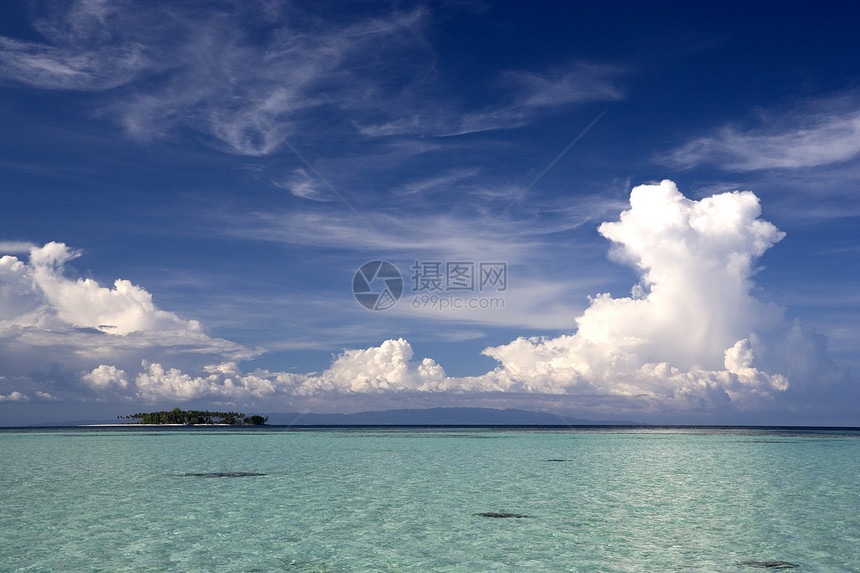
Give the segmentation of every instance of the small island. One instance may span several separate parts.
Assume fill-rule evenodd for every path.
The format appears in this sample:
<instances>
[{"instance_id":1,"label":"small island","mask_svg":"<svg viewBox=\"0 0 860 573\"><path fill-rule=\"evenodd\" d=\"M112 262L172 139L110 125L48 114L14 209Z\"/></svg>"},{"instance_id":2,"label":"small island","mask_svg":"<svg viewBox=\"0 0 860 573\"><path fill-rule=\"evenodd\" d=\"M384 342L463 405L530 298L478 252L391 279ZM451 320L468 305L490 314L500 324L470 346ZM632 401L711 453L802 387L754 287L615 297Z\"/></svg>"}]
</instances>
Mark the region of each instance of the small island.
<instances>
[{"instance_id":1,"label":"small island","mask_svg":"<svg viewBox=\"0 0 860 573\"><path fill-rule=\"evenodd\" d=\"M126 416L117 416L122 420L140 420L132 423L152 425L264 425L269 418L258 415L247 416L243 413L229 412L198 411L194 410L184 411L177 407L172 410L147 413L137 413Z\"/></svg>"}]
</instances>

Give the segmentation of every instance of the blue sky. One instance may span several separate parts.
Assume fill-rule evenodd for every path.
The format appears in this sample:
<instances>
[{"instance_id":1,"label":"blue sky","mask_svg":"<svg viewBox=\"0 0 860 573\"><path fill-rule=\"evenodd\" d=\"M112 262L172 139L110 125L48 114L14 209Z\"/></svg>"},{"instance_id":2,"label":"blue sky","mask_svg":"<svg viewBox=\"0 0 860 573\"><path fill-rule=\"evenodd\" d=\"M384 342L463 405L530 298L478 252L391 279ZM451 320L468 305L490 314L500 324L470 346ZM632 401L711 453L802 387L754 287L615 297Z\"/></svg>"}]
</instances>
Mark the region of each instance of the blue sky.
<instances>
[{"instance_id":1,"label":"blue sky","mask_svg":"<svg viewBox=\"0 0 860 573\"><path fill-rule=\"evenodd\" d=\"M854 28L858 10L850 3L546 3L536 7L514 2L3 2L0 19L0 425L101 418L165 407L331 412L434 406L519 407L591 418L676 423L860 424L858 297L860 174L860 41ZM403 291L393 307L368 311L353 295L355 273L369 261L387 261L401 273ZM367 284L375 295L394 285L378 277Z\"/></svg>"}]
</instances>

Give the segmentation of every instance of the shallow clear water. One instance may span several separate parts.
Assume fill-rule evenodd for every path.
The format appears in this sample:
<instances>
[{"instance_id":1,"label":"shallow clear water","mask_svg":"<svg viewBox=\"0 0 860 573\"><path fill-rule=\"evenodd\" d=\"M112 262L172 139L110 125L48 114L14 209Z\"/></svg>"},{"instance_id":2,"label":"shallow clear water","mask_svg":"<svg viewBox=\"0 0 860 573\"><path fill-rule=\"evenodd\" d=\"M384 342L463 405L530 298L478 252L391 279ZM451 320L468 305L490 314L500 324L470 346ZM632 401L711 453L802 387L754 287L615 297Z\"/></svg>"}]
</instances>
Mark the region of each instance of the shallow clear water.
<instances>
[{"instance_id":1,"label":"shallow clear water","mask_svg":"<svg viewBox=\"0 0 860 573\"><path fill-rule=\"evenodd\" d=\"M396 571L426 572L493 571L679 571L750 572L775 570L776 561L794 565L797 572L860 572L860 432L664 428L535 430L511 429L341 429L337 430L133 428L127 429L0 430L0 571L300 571L309 572ZM519 518L496 518L477 515L488 512L525 515Z\"/></svg>"}]
</instances>

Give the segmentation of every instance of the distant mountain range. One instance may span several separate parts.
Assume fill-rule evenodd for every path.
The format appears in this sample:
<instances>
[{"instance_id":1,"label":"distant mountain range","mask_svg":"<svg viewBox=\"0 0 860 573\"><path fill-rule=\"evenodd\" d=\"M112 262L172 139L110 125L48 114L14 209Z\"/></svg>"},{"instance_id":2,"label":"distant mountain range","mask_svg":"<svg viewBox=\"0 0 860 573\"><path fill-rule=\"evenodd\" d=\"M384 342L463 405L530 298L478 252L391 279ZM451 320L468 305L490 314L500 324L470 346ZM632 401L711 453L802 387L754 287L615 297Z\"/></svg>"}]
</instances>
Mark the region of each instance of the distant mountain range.
<instances>
[{"instance_id":1,"label":"distant mountain range","mask_svg":"<svg viewBox=\"0 0 860 573\"><path fill-rule=\"evenodd\" d=\"M440 407L428 409L402 409L382 411L371 411L348 414L278 413L268 413L268 425L291 425L298 426L327 425L446 425L457 426L480 425L553 425L640 425L634 422L622 420L593 420L574 418L554 414L513 409L503 409L456 407Z\"/></svg>"}]
</instances>

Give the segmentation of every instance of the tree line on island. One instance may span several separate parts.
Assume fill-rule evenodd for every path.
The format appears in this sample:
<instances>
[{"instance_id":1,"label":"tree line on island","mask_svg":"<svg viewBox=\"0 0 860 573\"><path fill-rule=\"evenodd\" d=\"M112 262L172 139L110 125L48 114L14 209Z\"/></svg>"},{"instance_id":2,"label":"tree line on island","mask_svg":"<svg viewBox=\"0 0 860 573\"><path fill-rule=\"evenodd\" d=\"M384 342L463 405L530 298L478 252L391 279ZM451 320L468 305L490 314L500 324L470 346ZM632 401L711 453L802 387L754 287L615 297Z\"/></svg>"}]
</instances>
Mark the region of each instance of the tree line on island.
<instances>
[{"instance_id":1,"label":"tree line on island","mask_svg":"<svg viewBox=\"0 0 860 573\"><path fill-rule=\"evenodd\" d=\"M247 416L243 413L233 412L223 412L201 411L194 410L184 411L178 408L172 410L147 413L137 413L126 416L118 416L117 418L123 420L140 420L132 423L147 424L173 424L190 425L201 424L224 425L264 425L269 418L257 415Z\"/></svg>"}]
</instances>

